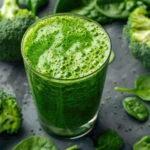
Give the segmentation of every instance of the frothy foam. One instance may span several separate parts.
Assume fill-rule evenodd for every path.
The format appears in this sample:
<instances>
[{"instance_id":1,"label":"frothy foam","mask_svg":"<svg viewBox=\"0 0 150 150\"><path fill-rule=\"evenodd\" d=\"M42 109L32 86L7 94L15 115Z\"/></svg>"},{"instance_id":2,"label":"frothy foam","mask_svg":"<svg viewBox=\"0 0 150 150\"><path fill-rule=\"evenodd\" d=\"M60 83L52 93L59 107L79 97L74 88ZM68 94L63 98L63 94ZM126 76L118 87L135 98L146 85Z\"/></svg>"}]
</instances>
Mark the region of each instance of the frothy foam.
<instances>
[{"instance_id":1,"label":"frothy foam","mask_svg":"<svg viewBox=\"0 0 150 150\"><path fill-rule=\"evenodd\" d=\"M108 58L110 51L110 42L108 37L104 30L100 28L98 24L78 18L70 16L57 16L48 18L38 23L35 27L31 28L26 36L24 44L24 52L27 60L29 64L33 67L39 72L43 74L54 78L67 79L72 79L85 76L90 74L94 72L100 68L105 62Z\"/></svg>"}]
</instances>

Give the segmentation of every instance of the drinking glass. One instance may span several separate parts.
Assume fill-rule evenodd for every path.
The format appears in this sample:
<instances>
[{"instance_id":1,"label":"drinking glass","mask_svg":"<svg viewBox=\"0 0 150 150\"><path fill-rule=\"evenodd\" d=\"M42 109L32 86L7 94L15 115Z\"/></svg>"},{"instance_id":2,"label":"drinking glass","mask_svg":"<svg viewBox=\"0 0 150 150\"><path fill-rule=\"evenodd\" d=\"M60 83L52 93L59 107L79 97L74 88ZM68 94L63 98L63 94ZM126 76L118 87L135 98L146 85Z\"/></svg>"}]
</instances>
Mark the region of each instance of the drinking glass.
<instances>
[{"instance_id":1,"label":"drinking glass","mask_svg":"<svg viewBox=\"0 0 150 150\"><path fill-rule=\"evenodd\" d=\"M56 14L47 16L42 19L40 19L30 27L24 36L22 43L22 53L26 72L33 96L40 122L43 128L48 132L53 135L57 136L71 139L80 137L88 133L93 127L96 121L98 115L100 103L101 98L105 80L109 58L111 51L111 42L109 37L106 31L99 24L92 20L88 18L79 15L69 14ZM106 51L109 51L109 55L107 59L99 69L92 73L86 76L74 79L58 79L47 76L40 73L34 68L29 64L24 54L24 40L28 31L36 26L40 22L44 19L50 18L56 16L63 16L63 15L81 18L91 22L91 21L98 25L104 32L107 36L109 40L110 48Z\"/></svg>"}]
</instances>

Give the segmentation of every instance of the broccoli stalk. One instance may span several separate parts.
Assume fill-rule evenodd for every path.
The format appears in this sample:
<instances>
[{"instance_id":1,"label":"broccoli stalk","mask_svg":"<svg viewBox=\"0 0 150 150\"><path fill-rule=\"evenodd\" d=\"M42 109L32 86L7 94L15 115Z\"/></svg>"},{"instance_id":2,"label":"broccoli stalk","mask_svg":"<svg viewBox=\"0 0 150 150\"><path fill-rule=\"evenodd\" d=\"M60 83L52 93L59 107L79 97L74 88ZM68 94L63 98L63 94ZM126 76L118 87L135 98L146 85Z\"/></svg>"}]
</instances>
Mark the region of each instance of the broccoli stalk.
<instances>
[{"instance_id":1,"label":"broccoli stalk","mask_svg":"<svg viewBox=\"0 0 150 150\"><path fill-rule=\"evenodd\" d=\"M150 21L149 14L147 10L143 8L138 8L132 12L130 16L127 24L124 28L124 32L123 30L125 36L129 42L129 46L131 50L132 54L136 59L140 60L143 65L148 68L150 68Z\"/></svg>"},{"instance_id":2,"label":"broccoli stalk","mask_svg":"<svg viewBox=\"0 0 150 150\"><path fill-rule=\"evenodd\" d=\"M10 134L17 133L17 132L21 125L22 121L22 117L21 110L18 106L15 98L11 95L6 93L2 90L0 90L0 133L5 132L6 132Z\"/></svg>"},{"instance_id":3,"label":"broccoli stalk","mask_svg":"<svg viewBox=\"0 0 150 150\"><path fill-rule=\"evenodd\" d=\"M4 2L2 7L0 10L0 55L0 60L13 61L19 60L22 58L21 55L21 41L23 36L25 32L32 23L34 23L37 18L32 12L27 10L28 9L20 9L18 5L18 0L4 0Z\"/></svg>"}]
</instances>

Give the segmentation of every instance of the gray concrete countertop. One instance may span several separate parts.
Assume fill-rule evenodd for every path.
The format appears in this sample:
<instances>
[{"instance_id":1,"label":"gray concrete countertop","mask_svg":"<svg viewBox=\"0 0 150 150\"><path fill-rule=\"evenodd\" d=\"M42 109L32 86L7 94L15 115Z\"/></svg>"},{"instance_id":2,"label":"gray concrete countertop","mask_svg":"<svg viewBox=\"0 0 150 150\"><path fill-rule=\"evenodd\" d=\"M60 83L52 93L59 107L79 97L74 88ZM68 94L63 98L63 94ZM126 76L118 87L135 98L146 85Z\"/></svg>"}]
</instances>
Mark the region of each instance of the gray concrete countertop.
<instances>
[{"instance_id":1,"label":"gray concrete countertop","mask_svg":"<svg viewBox=\"0 0 150 150\"><path fill-rule=\"evenodd\" d=\"M107 76L101 104L102 109L100 110L98 120L96 125L92 132L85 136L79 139L73 140L68 140L58 139L51 136L42 130L40 125L37 119L37 115L30 91L25 72L24 67L22 62L18 62L8 63L0 60L0 88L2 88L16 96L20 107L22 107L23 117L23 123L17 135L10 135L4 134L0 135L0 150L11 150L19 142L24 139L33 135L34 134L30 131L34 129L35 135L45 136L53 140L58 146L60 150L64 150L71 145L77 144L84 150L94 150L95 141L96 141L100 133L109 128L117 131L124 140L124 148L121 150L132 150L132 145L143 136L150 134L150 128L148 125L150 122L150 118L145 122L141 123L133 119L126 114L122 106L122 100L126 97L131 95L129 94L124 94L117 92L113 90L116 84L120 86L127 87L133 87L135 78L141 75L150 73L150 71L145 69L138 61L133 58L129 51L128 44L122 34L122 29L125 22L116 22L105 26L111 38L113 44L113 49L116 55L115 61L109 65ZM55 0L50 0L49 4L46 8L42 10L41 16L51 11L55 4ZM147 106L150 111L150 104L145 102L144 102ZM25 100L26 104L23 104ZM0 0L0 5L2 3ZM110 99L107 98L110 96Z\"/></svg>"}]
</instances>

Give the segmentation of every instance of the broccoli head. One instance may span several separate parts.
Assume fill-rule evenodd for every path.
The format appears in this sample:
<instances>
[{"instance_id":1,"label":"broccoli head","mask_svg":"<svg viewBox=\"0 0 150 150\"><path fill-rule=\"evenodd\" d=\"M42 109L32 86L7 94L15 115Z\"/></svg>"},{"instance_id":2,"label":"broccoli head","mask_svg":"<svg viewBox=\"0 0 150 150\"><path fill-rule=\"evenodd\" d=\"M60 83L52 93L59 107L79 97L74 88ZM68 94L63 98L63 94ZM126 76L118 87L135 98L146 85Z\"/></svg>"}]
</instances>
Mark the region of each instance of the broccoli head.
<instances>
[{"instance_id":1,"label":"broccoli head","mask_svg":"<svg viewBox=\"0 0 150 150\"><path fill-rule=\"evenodd\" d=\"M0 60L13 61L20 60L21 58L21 41L23 36L25 32L32 23L34 23L37 18L32 12L27 10L28 9L21 9L19 8L17 0L4 0L4 2L2 7L0 10Z\"/></svg>"},{"instance_id":2,"label":"broccoli head","mask_svg":"<svg viewBox=\"0 0 150 150\"><path fill-rule=\"evenodd\" d=\"M20 109L18 106L16 100L12 95L6 93L2 90L0 90L0 133L5 132L6 132L10 134L17 133L17 132L21 125L22 121L21 107Z\"/></svg>"},{"instance_id":3,"label":"broccoli head","mask_svg":"<svg viewBox=\"0 0 150 150\"><path fill-rule=\"evenodd\" d=\"M124 32L123 30L125 36L129 42L129 46L134 57L141 61L141 62L145 67L150 68L150 21L149 14L147 10L143 8L137 8L132 12L130 16L127 24L124 28Z\"/></svg>"}]
</instances>

